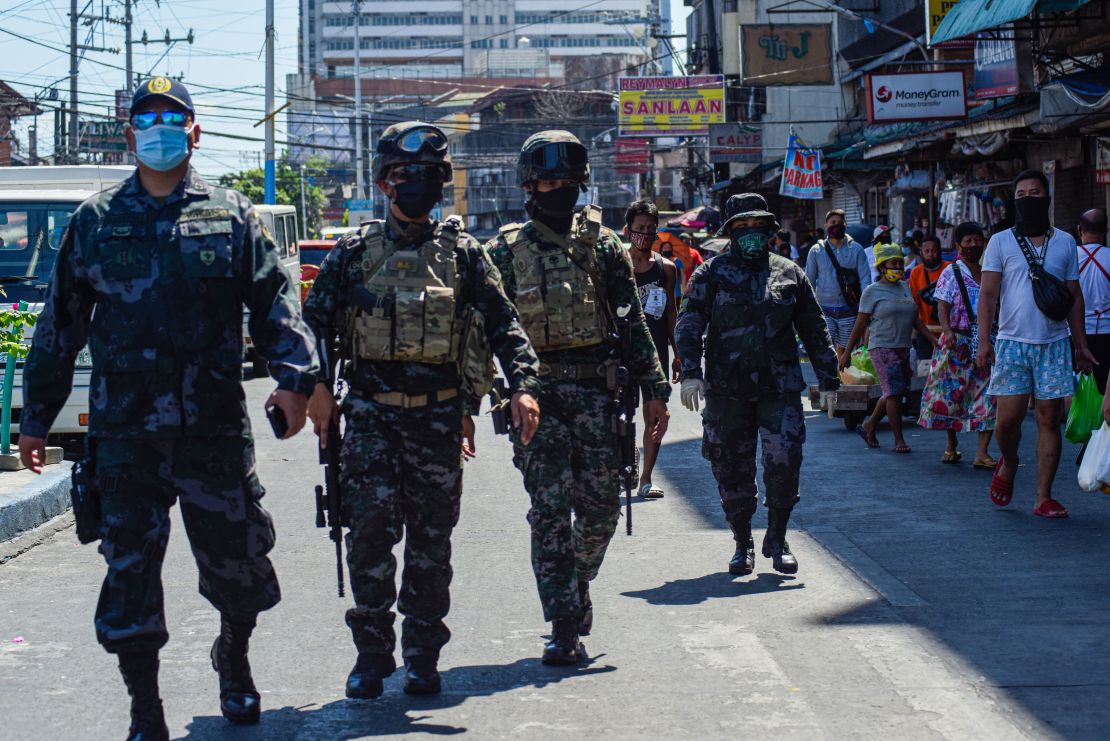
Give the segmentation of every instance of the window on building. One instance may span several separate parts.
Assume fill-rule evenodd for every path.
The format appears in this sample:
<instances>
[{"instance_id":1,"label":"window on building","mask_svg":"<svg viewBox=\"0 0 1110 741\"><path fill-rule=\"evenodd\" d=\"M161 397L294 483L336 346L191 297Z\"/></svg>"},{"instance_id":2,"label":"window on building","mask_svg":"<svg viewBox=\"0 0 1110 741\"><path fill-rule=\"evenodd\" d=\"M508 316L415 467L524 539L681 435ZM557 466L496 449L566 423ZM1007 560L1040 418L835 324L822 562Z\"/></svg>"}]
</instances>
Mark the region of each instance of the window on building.
<instances>
[{"instance_id":1,"label":"window on building","mask_svg":"<svg viewBox=\"0 0 1110 741\"><path fill-rule=\"evenodd\" d=\"M509 48L508 40L506 39L500 39L500 47L501 49L505 49Z\"/></svg>"},{"instance_id":2,"label":"window on building","mask_svg":"<svg viewBox=\"0 0 1110 741\"><path fill-rule=\"evenodd\" d=\"M501 15L500 14L499 19L500 24L505 25L507 25L509 21L508 20L508 16L506 15Z\"/></svg>"},{"instance_id":3,"label":"window on building","mask_svg":"<svg viewBox=\"0 0 1110 741\"><path fill-rule=\"evenodd\" d=\"M478 16L476 15L471 15L470 17L470 21L471 25L478 25L479 21Z\"/></svg>"},{"instance_id":4,"label":"window on building","mask_svg":"<svg viewBox=\"0 0 1110 741\"><path fill-rule=\"evenodd\" d=\"M492 25L493 23L493 16L491 15L486 15L485 18L485 24L488 25Z\"/></svg>"}]
</instances>

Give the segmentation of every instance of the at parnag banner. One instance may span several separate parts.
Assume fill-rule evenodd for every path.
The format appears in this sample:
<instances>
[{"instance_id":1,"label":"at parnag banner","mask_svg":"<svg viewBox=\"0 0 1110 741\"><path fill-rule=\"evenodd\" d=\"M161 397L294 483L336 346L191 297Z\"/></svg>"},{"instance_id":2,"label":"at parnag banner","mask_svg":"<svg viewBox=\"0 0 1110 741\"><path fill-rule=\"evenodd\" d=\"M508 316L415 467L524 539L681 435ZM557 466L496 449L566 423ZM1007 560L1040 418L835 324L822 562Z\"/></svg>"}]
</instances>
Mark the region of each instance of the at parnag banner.
<instances>
[{"instance_id":1,"label":"at parnag banner","mask_svg":"<svg viewBox=\"0 0 1110 741\"><path fill-rule=\"evenodd\" d=\"M824 188L821 167L821 150L804 147L796 135L790 134L787 152L784 162L780 188L781 195L799 199L813 199L818 200L822 198Z\"/></svg>"},{"instance_id":2,"label":"at parnag banner","mask_svg":"<svg viewBox=\"0 0 1110 741\"><path fill-rule=\"evenodd\" d=\"M691 136L707 136L709 124L725 123L725 95L723 74L679 77L622 77L619 81L619 126L621 136L646 137Z\"/></svg>"}]
</instances>

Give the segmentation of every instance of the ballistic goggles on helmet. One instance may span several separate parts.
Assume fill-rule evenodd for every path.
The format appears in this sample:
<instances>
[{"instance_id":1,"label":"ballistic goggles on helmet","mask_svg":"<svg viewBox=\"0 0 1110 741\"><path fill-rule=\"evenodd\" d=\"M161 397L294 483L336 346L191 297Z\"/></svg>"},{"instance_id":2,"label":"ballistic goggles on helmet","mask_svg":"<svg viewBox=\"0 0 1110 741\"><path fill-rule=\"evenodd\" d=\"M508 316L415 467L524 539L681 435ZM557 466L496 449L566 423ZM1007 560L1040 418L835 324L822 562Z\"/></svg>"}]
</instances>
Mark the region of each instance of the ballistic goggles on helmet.
<instances>
[{"instance_id":1,"label":"ballistic goggles on helmet","mask_svg":"<svg viewBox=\"0 0 1110 741\"><path fill-rule=\"evenodd\" d=\"M408 130L398 137L393 139L382 139L381 144L407 154L417 154L426 149L439 154L446 153L448 146L447 138L437 129L430 127L419 127Z\"/></svg>"},{"instance_id":2,"label":"ballistic goggles on helmet","mask_svg":"<svg viewBox=\"0 0 1110 741\"><path fill-rule=\"evenodd\" d=\"M524 164L540 171L556 172L561 171L581 171L588 163L588 154L586 149L583 145L573 142L554 142L541 145L541 146L523 154Z\"/></svg>"}]
</instances>

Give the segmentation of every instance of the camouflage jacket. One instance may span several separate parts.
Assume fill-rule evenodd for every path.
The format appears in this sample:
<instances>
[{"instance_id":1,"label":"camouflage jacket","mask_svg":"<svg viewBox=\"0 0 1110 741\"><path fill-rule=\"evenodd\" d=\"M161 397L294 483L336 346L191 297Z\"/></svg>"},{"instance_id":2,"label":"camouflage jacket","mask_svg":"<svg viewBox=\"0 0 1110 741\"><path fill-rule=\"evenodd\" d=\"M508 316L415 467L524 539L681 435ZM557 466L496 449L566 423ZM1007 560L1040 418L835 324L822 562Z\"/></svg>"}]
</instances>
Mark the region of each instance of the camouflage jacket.
<instances>
[{"instance_id":1,"label":"camouflage jacket","mask_svg":"<svg viewBox=\"0 0 1110 741\"><path fill-rule=\"evenodd\" d=\"M786 258L771 253L767 264L753 270L728 252L701 265L694 273L685 293L676 328L676 342L681 360L683 379L702 379L701 361L704 353L706 390L725 396L745 398L768 393L797 393L805 388L794 334L800 339L820 380L834 380L837 376L837 360L822 312L816 301L813 289L801 268Z\"/></svg>"},{"instance_id":2,"label":"camouflage jacket","mask_svg":"<svg viewBox=\"0 0 1110 741\"><path fill-rule=\"evenodd\" d=\"M513 391L524 390L536 393L537 358L521 325L515 308L505 295L499 274L478 242L467 233L460 233L454 249L461 291L456 310L459 317L467 306L474 306L484 316L486 335ZM346 326L351 303L350 291L364 284L363 257L365 246L356 232L344 236L325 258L304 305L304 317L316 335L323 359L318 381L328 384L338 358L337 343ZM418 394L461 386L457 363L426 363L343 358L346 362L345 379L352 388L363 393L396 392ZM391 217L386 221L384 237L387 246L420 245L431 237L438 223L403 225ZM476 400L468 400L468 407L472 412Z\"/></svg>"},{"instance_id":3,"label":"camouflage jacket","mask_svg":"<svg viewBox=\"0 0 1110 741\"><path fill-rule=\"evenodd\" d=\"M64 238L25 369L21 431L44 437L70 393L76 355L88 342L93 364L90 393L90 435L114 438L166 439L187 436L241 436L251 430L241 382L243 349L243 307L250 309L250 333L281 388L310 394L319 367L314 340L299 314L297 285L282 266L275 245L264 233L249 201L238 192L209 185L191 168L173 193L160 202L144 192L137 174L83 202L76 210Z\"/></svg>"},{"instance_id":4,"label":"camouflage jacket","mask_svg":"<svg viewBox=\"0 0 1110 741\"><path fill-rule=\"evenodd\" d=\"M631 376L639 381L645 394L645 399L669 400L671 387L661 368L659 358L643 316L630 258L617 235L611 230L602 228L596 248L603 286L602 291L607 297L611 307L631 306L632 356L630 367ZM541 367L547 363L569 365L600 365L610 357L611 349L607 344L547 352L540 354ZM516 294L516 283L512 252L504 235L499 235L485 245L491 257L501 272L507 293L512 300ZM522 232L527 231L527 237L543 250L563 250L561 246L545 241L539 232L528 221L522 228ZM586 382L604 384L604 379Z\"/></svg>"}]
</instances>

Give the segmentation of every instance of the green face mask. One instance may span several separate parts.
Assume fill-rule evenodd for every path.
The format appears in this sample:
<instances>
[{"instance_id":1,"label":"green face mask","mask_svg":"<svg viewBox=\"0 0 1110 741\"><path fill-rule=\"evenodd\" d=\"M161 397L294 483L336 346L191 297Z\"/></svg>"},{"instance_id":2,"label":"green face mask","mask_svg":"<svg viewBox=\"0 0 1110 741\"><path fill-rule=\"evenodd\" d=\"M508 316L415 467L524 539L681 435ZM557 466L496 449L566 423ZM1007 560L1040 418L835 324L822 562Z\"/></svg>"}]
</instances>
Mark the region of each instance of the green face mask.
<instances>
[{"instance_id":1,"label":"green face mask","mask_svg":"<svg viewBox=\"0 0 1110 741\"><path fill-rule=\"evenodd\" d=\"M732 251L742 262L753 263L760 261L765 258L768 253L768 242L771 236L769 232L757 227L744 227L733 231L731 237Z\"/></svg>"}]
</instances>

